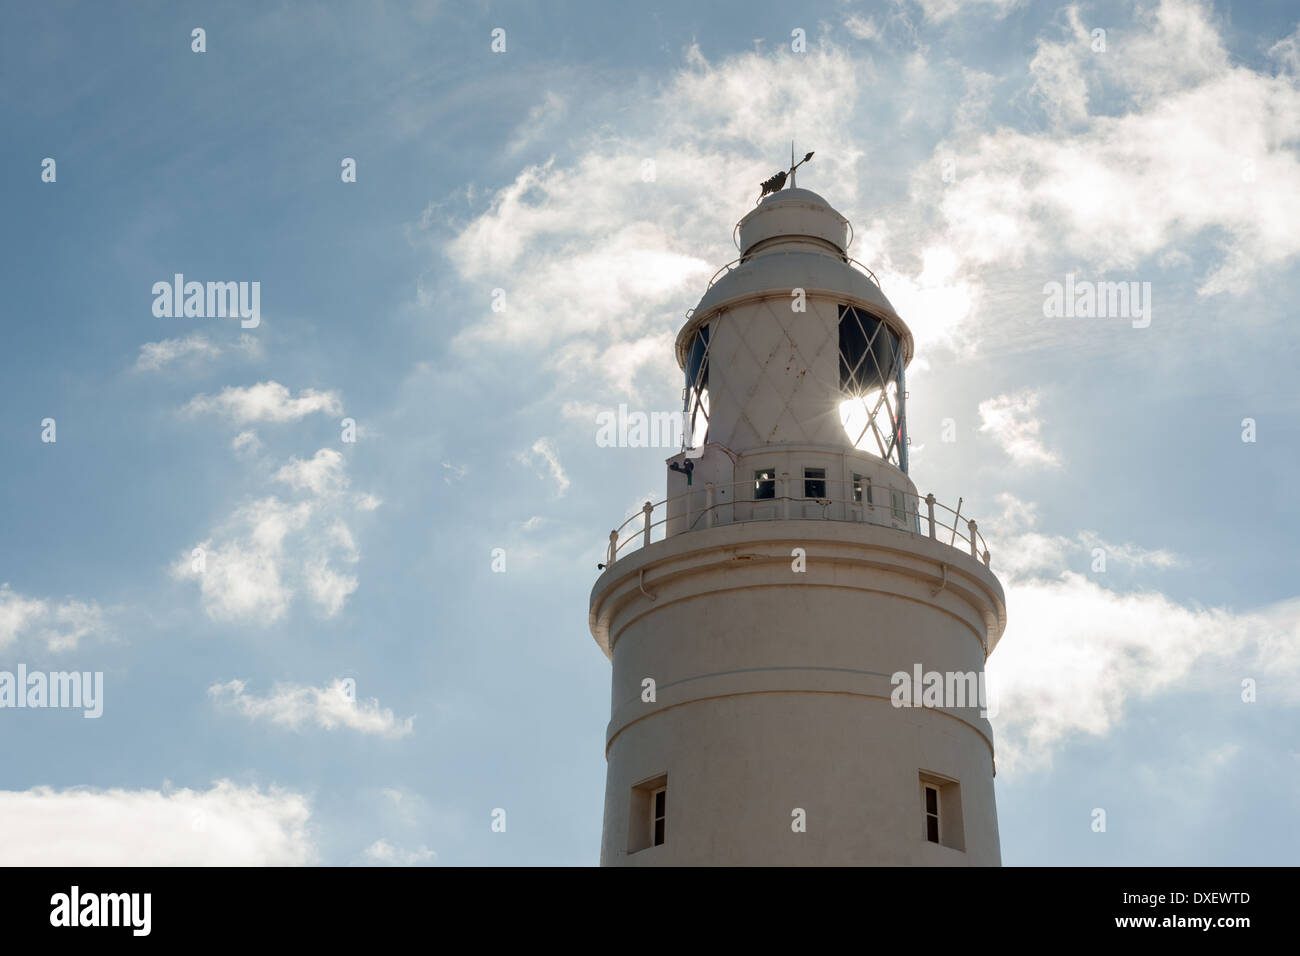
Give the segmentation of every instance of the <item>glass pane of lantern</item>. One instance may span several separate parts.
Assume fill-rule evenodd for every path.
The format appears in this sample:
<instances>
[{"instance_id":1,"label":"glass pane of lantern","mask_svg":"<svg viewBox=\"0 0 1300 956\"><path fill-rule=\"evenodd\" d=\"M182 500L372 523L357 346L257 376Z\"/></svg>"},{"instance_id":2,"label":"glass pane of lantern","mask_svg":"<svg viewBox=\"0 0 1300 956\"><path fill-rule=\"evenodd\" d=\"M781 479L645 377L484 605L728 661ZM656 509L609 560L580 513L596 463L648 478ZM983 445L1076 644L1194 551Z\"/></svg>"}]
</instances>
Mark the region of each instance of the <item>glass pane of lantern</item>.
<instances>
[{"instance_id":1,"label":"glass pane of lantern","mask_svg":"<svg viewBox=\"0 0 1300 956\"><path fill-rule=\"evenodd\" d=\"M687 353L686 372L687 401L686 416L686 437L692 447L700 447L707 439L709 404L707 385L708 379L708 358L709 326L705 325L699 329Z\"/></svg>"},{"instance_id":2,"label":"glass pane of lantern","mask_svg":"<svg viewBox=\"0 0 1300 956\"><path fill-rule=\"evenodd\" d=\"M865 311L842 304L839 308L839 348L840 388L849 395L858 396L882 388L894 378L896 366L901 355L901 344L884 322Z\"/></svg>"},{"instance_id":3,"label":"glass pane of lantern","mask_svg":"<svg viewBox=\"0 0 1300 956\"><path fill-rule=\"evenodd\" d=\"M687 355L686 372L688 388L706 389L708 384L707 354L709 339L710 326L704 325L698 330Z\"/></svg>"}]
</instances>

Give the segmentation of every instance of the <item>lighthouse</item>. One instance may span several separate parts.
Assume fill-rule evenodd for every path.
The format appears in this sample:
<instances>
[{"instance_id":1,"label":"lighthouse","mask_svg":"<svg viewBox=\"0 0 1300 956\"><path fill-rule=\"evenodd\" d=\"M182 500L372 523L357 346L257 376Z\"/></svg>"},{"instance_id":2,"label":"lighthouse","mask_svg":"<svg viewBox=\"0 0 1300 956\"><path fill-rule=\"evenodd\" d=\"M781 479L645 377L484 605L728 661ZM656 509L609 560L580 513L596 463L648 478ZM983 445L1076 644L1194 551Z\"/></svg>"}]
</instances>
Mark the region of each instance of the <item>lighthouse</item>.
<instances>
[{"instance_id":1,"label":"lighthouse","mask_svg":"<svg viewBox=\"0 0 1300 956\"><path fill-rule=\"evenodd\" d=\"M675 355L683 373L684 447L666 462L664 500L648 503L610 534L590 600L590 632L612 664L611 715L605 734L606 778L601 865L1000 865L994 788L995 758L983 670L1006 625L1005 599L976 520L915 486L909 475L906 370L915 349L912 335L868 267L851 258L852 225L823 198L794 184L794 167L762 184L763 195L732 231L740 256L717 272L676 336Z\"/></svg>"}]
</instances>

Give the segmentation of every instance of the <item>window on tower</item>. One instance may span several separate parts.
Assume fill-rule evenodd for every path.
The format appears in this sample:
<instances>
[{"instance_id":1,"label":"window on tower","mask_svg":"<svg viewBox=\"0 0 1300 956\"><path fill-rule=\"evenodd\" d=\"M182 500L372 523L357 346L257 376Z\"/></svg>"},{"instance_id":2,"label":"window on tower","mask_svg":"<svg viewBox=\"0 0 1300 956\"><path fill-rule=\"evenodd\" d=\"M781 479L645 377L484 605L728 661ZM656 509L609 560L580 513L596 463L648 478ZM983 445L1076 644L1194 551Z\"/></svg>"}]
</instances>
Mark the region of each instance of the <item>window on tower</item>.
<instances>
[{"instance_id":1,"label":"window on tower","mask_svg":"<svg viewBox=\"0 0 1300 956\"><path fill-rule=\"evenodd\" d=\"M871 481L868 477L855 473L853 476L853 502L872 504L872 494Z\"/></svg>"},{"instance_id":2,"label":"window on tower","mask_svg":"<svg viewBox=\"0 0 1300 956\"><path fill-rule=\"evenodd\" d=\"M754 500L775 499L775 469L767 468L754 471Z\"/></svg>"},{"instance_id":3,"label":"window on tower","mask_svg":"<svg viewBox=\"0 0 1300 956\"><path fill-rule=\"evenodd\" d=\"M964 851L964 829L960 785L957 780L937 774L921 771L920 776L920 787L922 822L922 833L926 841L959 851Z\"/></svg>"},{"instance_id":4,"label":"window on tower","mask_svg":"<svg viewBox=\"0 0 1300 956\"><path fill-rule=\"evenodd\" d=\"M804 468L804 497L821 499L826 497L826 468Z\"/></svg>"},{"instance_id":5,"label":"window on tower","mask_svg":"<svg viewBox=\"0 0 1300 956\"><path fill-rule=\"evenodd\" d=\"M660 775L643 781L632 787L628 820L628 853L634 853L664 844L666 840L667 802L667 775Z\"/></svg>"},{"instance_id":6,"label":"window on tower","mask_svg":"<svg viewBox=\"0 0 1300 956\"><path fill-rule=\"evenodd\" d=\"M936 844L940 842L939 835L940 831L939 806L939 791L938 786L924 785L925 803L926 837L928 841Z\"/></svg>"}]
</instances>

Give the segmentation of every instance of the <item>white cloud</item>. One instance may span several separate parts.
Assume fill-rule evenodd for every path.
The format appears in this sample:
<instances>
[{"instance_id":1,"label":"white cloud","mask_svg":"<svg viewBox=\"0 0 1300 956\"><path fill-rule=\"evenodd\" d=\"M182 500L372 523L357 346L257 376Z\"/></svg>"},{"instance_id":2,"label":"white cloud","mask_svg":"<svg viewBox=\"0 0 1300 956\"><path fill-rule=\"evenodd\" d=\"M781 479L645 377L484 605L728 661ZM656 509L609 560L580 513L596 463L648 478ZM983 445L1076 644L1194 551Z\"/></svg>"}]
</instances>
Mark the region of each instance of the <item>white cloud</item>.
<instances>
[{"instance_id":1,"label":"white cloud","mask_svg":"<svg viewBox=\"0 0 1300 956\"><path fill-rule=\"evenodd\" d=\"M1000 536L996 550L986 528L984 535L989 546L995 571L1000 575L1015 577L1047 571L1053 574L1060 574L1071 566L1073 543L1068 537L1029 532L1014 537Z\"/></svg>"},{"instance_id":2,"label":"white cloud","mask_svg":"<svg viewBox=\"0 0 1300 956\"><path fill-rule=\"evenodd\" d=\"M927 19L938 22L950 19L964 12L971 12L980 15L990 15L999 19L1003 18L1013 9L1021 4L1025 0L916 0Z\"/></svg>"},{"instance_id":3,"label":"white cloud","mask_svg":"<svg viewBox=\"0 0 1300 956\"><path fill-rule=\"evenodd\" d=\"M988 665L991 691L996 695L999 769L1050 764L1054 752L1073 735L1105 736L1120 723L1129 702L1179 690L1208 690L1237 698L1241 679L1267 674L1283 700L1297 703L1294 688L1300 675L1300 599L1283 602L1253 613L1237 614L1223 608L1187 607L1157 592L1117 593L1076 572L1063 572L1057 580L1013 579L1007 588L1008 629Z\"/></svg>"},{"instance_id":4,"label":"white cloud","mask_svg":"<svg viewBox=\"0 0 1300 956\"><path fill-rule=\"evenodd\" d=\"M1042 423L1034 414L1039 402L1038 394L1030 390L1022 390L1016 393L1001 395L982 401L977 408L981 420L980 431L988 433L1017 465L1041 465L1059 468L1060 460L1056 454L1048 451L1039 438Z\"/></svg>"},{"instance_id":5,"label":"white cloud","mask_svg":"<svg viewBox=\"0 0 1300 956\"><path fill-rule=\"evenodd\" d=\"M550 366L568 386L590 401L594 380L608 393L598 398L636 397L637 374L677 376L671 353L671 335L718 266L735 255L728 238L729 224L753 204L759 185L783 162L784 134L774 135L797 109L801 136L817 143L817 187L843 204L856 198L855 166L863 151L845 116L852 114L859 87L854 61L847 53L826 47L799 56L746 54L712 65L693 47L685 65L660 94L634 115L618 112L619 134L613 138L600 123L598 110L617 111L622 102L611 96L602 104L587 104L587 124L575 138L579 156L567 167L552 160L523 168L511 183L491 194L486 208L468 222L449 222L455 234L444 250L464 283L483 290L483 309L455 340L461 350L547 347L553 357ZM507 291L506 309L491 312L487 291L498 287ZM653 181L643 178L653 161Z\"/></svg>"},{"instance_id":6,"label":"white cloud","mask_svg":"<svg viewBox=\"0 0 1300 956\"><path fill-rule=\"evenodd\" d=\"M215 620L257 619L268 623L276 621L286 612L294 593L282 571L288 560L284 543L289 534L304 529L311 514L310 503L286 504L273 496L255 501L236 510L227 521L220 541L209 538L196 545L203 553L203 566L196 569L191 551L181 554L171 568L173 576L179 579L189 578L198 582L205 611Z\"/></svg>"},{"instance_id":7,"label":"white cloud","mask_svg":"<svg viewBox=\"0 0 1300 956\"><path fill-rule=\"evenodd\" d=\"M1299 598L1247 613L1184 605L1156 591L1117 592L1067 566L1068 555L1084 551L1102 539L1088 530L1073 537L1039 533L1035 506L1005 494L998 497L1004 512L987 524L994 569L1005 584L1009 627L987 665L991 691L996 697L999 770L1049 765L1055 752L1075 735L1105 736L1120 724L1129 702L1171 692L1197 690L1239 696L1241 678L1268 675L1272 686L1282 687L1281 700L1300 704L1300 608ZM1137 566L1170 567L1179 559L1165 550L1110 545L1112 558Z\"/></svg>"},{"instance_id":8,"label":"white cloud","mask_svg":"<svg viewBox=\"0 0 1300 956\"><path fill-rule=\"evenodd\" d=\"M1078 8L1071 5L1066 11L1071 39L1068 43L1040 42L1035 55L1029 65L1030 74L1035 78L1031 92L1039 97L1049 115L1056 123L1074 123L1086 119L1088 112L1088 90L1080 59L1079 48L1090 49L1090 33L1080 20Z\"/></svg>"},{"instance_id":9,"label":"white cloud","mask_svg":"<svg viewBox=\"0 0 1300 956\"><path fill-rule=\"evenodd\" d=\"M531 108L525 120L516 131L507 149L511 154L519 152L537 142L568 113L568 104L564 97L552 91L546 91L542 100Z\"/></svg>"},{"instance_id":10,"label":"white cloud","mask_svg":"<svg viewBox=\"0 0 1300 956\"><path fill-rule=\"evenodd\" d=\"M656 386L677 380L682 375L673 357L674 333L665 331L633 339L616 342L602 349L585 340L576 340L552 350L547 363L563 384L589 390L595 378L616 394L621 393L634 403L641 402L641 391L637 385L638 376L644 373L647 381ZM565 402L566 410L581 403Z\"/></svg>"},{"instance_id":11,"label":"white cloud","mask_svg":"<svg viewBox=\"0 0 1300 956\"><path fill-rule=\"evenodd\" d=\"M251 359L262 358L263 346L258 339L246 333L241 335L239 341L233 345L222 346L213 342L203 334L194 333L186 337L168 339L142 344L135 366L136 371L159 371L171 363L181 360L186 360L193 364L201 360L215 358L230 352L240 352Z\"/></svg>"},{"instance_id":12,"label":"white cloud","mask_svg":"<svg viewBox=\"0 0 1300 956\"><path fill-rule=\"evenodd\" d=\"M1044 99L1053 127L1042 131L973 128L942 148L961 157L957 182L944 185L927 174L914 177L913 200L924 204L937 203L946 222L948 238L966 262L1020 265L1031 255L1082 258L1094 271L1129 270L1204 236L1220 248L1218 263L1207 263L1198 293L1245 292L1263 269L1300 255L1300 166L1294 145L1300 134L1300 91L1293 77L1274 76L1232 63L1217 32L1210 6L1191 0L1166 0L1140 11L1133 29L1110 32L1106 53L1094 53L1076 11L1069 14L1065 41L1041 40L1031 67L1036 95ZM1094 88L1118 103L1093 111Z\"/></svg>"},{"instance_id":13,"label":"white cloud","mask_svg":"<svg viewBox=\"0 0 1300 956\"><path fill-rule=\"evenodd\" d=\"M155 371L182 357L212 357L220 354L220 348L210 342L206 337L199 334L193 334L184 338L176 338L147 343L141 346L135 368L142 371Z\"/></svg>"},{"instance_id":14,"label":"white cloud","mask_svg":"<svg viewBox=\"0 0 1300 956\"><path fill-rule=\"evenodd\" d=\"M8 583L0 584L0 651L5 649L23 637L38 636L52 653L75 650L83 638L95 634L106 634L105 613L97 603L70 599L60 602L25 596L12 590Z\"/></svg>"},{"instance_id":15,"label":"white cloud","mask_svg":"<svg viewBox=\"0 0 1300 956\"><path fill-rule=\"evenodd\" d=\"M517 456L520 463L529 464L540 458L546 465L555 488L556 497L562 497L567 491L571 483L560 462L556 450L548 438L542 437L535 441L528 452L521 453Z\"/></svg>"},{"instance_id":16,"label":"white cloud","mask_svg":"<svg viewBox=\"0 0 1300 956\"><path fill-rule=\"evenodd\" d=\"M872 17L865 18L855 15L850 15L844 22L844 26L851 35L857 39L868 40L873 39L880 35L880 31Z\"/></svg>"},{"instance_id":17,"label":"white cloud","mask_svg":"<svg viewBox=\"0 0 1300 956\"><path fill-rule=\"evenodd\" d=\"M228 386L215 396L201 394L194 397L181 411L191 414L218 414L240 424L263 421L279 423L297 421L316 412L336 417L342 413L342 403L336 392L329 391L321 392L310 388L302 390L295 398L287 387L272 380L244 388Z\"/></svg>"},{"instance_id":18,"label":"white cloud","mask_svg":"<svg viewBox=\"0 0 1300 956\"><path fill-rule=\"evenodd\" d=\"M570 400L563 403L561 407L561 414L565 419L581 423L585 425L594 425L600 412L608 410L604 407L594 402L583 402Z\"/></svg>"},{"instance_id":19,"label":"white cloud","mask_svg":"<svg viewBox=\"0 0 1300 956\"><path fill-rule=\"evenodd\" d=\"M25 597L11 590L6 582L0 586L0 649L4 649L15 642L20 635L28 631L35 621L45 616L48 610L48 604L43 600Z\"/></svg>"},{"instance_id":20,"label":"white cloud","mask_svg":"<svg viewBox=\"0 0 1300 956\"><path fill-rule=\"evenodd\" d=\"M1176 567L1183 563L1179 556L1165 549L1148 549L1132 543L1114 544L1105 540L1093 530L1081 530L1074 536L1044 534L1035 529L1038 519L1036 506L1006 493L996 496L1002 511L987 523L992 530L985 536L996 543L991 545L996 573L1014 578L1046 576L1055 577L1068 570L1091 567L1094 549L1103 548L1108 566L1115 562L1133 569L1145 568L1166 569Z\"/></svg>"},{"instance_id":21,"label":"white cloud","mask_svg":"<svg viewBox=\"0 0 1300 956\"><path fill-rule=\"evenodd\" d=\"M1107 561L1117 561L1135 568L1150 567L1164 569L1178 566L1181 562L1176 555L1164 549L1147 549L1131 543L1113 544L1105 541L1093 531L1082 531L1077 538L1081 547L1090 551L1097 548L1102 549L1106 554Z\"/></svg>"},{"instance_id":22,"label":"white cloud","mask_svg":"<svg viewBox=\"0 0 1300 956\"><path fill-rule=\"evenodd\" d=\"M1269 57L1278 63L1286 74L1294 76L1300 73L1300 25L1295 32L1274 44L1268 51Z\"/></svg>"},{"instance_id":23,"label":"white cloud","mask_svg":"<svg viewBox=\"0 0 1300 956\"><path fill-rule=\"evenodd\" d=\"M50 650L57 651L76 650L82 638L89 635L104 632L104 617L102 609L93 602L70 600L59 605L53 610L51 626L44 630L43 635Z\"/></svg>"},{"instance_id":24,"label":"white cloud","mask_svg":"<svg viewBox=\"0 0 1300 956\"><path fill-rule=\"evenodd\" d=\"M268 697L259 697L246 693L246 682L238 680L214 684L208 688L208 694L218 704L229 707L251 720L262 720L297 730L308 724L328 730L343 728L363 733L396 738L412 733L414 717L398 719L390 709L380 707L376 699L357 701L348 683L337 678L327 686L319 688L289 683L276 683Z\"/></svg>"},{"instance_id":25,"label":"white cloud","mask_svg":"<svg viewBox=\"0 0 1300 956\"><path fill-rule=\"evenodd\" d=\"M422 845L412 850L402 849L383 839L379 839L369 846L365 852L367 858L376 864L401 866L434 865L437 860L437 853Z\"/></svg>"},{"instance_id":26,"label":"white cloud","mask_svg":"<svg viewBox=\"0 0 1300 956\"><path fill-rule=\"evenodd\" d=\"M336 493L346 488L349 482L345 473L346 463L341 453L334 449L322 448L317 451L311 460L304 461L294 457L274 475L275 480L287 483L296 490L308 490L318 496Z\"/></svg>"},{"instance_id":27,"label":"white cloud","mask_svg":"<svg viewBox=\"0 0 1300 956\"><path fill-rule=\"evenodd\" d=\"M306 563L303 570L305 585L309 594L326 617L336 616L342 609L347 599L360 586L357 578L334 569L323 558Z\"/></svg>"},{"instance_id":28,"label":"white cloud","mask_svg":"<svg viewBox=\"0 0 1300 956\"><path fill-rule=\"evenodd\" d=\"M873 263L873 269L897 312L906 319L914 336L918 358L909 369L909 375L924 370L925 356L936 346L944 346L966 352L973 347L967 327L977 312L983 296L983 286L977 270L959 256L954 248L939 241L920 247L921 271L915 274L895 263L888 250L891 237L889 227L878 219L856 238L855 252Z\"/></svg>"},{"instance_id":29,"label":"white cloud","mask_svg":"<svg viewBox=\"0 0 1300 956\"><path fill-rule=\"evenodd\" d=\"M255 787L240 787L228 781L218 781L208 790L138 790L75 788L62 790L40 787L25 791L0 791L0 866L297 866L316 862L316 851L309 832L310 806L305 796L273 787L264 792Z\"/></svg>"},{"instance_id":30,"label":"white cloud","mask_svg":"<svg viewBox=\"0 0 1300 956\"><path fill-rule=\"evenodd\" d=\"M262 449L262 443L255 432L251 430L247 430L239 432L232 441L231 446L237 456L244 457L254 456Z\"/></svg>"},{"instance_id":31,"label":"white cloud","mask_svg":"<svg viewBox=\"0 0 1300 956\"><path fill-rule=\"evenodd\" d=\"M275 473L274 479L306 494L302 500L288 502L273 494L240 506L198 546L203 562L197 567L192 548L179 555L170 569L173 578L197 582L205 611L213 620L273 623L285 615L300 588L318 612L328 618L339 614L360 583L356 575L339 566L357 564L361 556L347 520L353 513L374 511L382 502L371 494L342 495L349 483L342 454L325 447L307 461L294 458Z\"/></svg>"}]
</instances>

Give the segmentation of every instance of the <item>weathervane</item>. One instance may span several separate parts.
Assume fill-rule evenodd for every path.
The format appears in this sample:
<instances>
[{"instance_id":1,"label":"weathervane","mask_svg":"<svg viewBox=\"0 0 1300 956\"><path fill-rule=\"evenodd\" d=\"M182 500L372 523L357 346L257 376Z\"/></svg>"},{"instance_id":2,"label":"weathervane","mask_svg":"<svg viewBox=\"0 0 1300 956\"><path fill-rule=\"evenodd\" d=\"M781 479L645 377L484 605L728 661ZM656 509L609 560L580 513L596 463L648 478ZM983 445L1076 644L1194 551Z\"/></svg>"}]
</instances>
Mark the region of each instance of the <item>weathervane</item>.
<instances>
[{"instance_id":1,"label":"weathervane","mask_svg":"<svg viewBox=\"0 0 1300 956\"><path fill-rule=\"evenodd\" d=\"M791 153L791 168L787 171L781 171L761 183L762 191L759 200L770 193L774 193L784 187L788 176L791 188L796 187L795 174L797 168L811 159L815 153L809 152L796 164L794 156L794 146L792 140Z\"/></svg>"}]
</instances>

